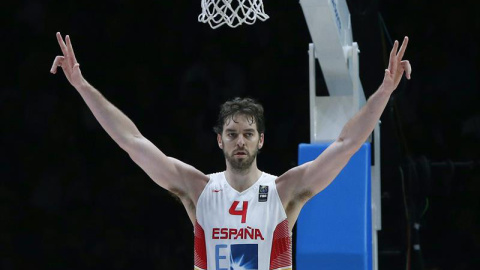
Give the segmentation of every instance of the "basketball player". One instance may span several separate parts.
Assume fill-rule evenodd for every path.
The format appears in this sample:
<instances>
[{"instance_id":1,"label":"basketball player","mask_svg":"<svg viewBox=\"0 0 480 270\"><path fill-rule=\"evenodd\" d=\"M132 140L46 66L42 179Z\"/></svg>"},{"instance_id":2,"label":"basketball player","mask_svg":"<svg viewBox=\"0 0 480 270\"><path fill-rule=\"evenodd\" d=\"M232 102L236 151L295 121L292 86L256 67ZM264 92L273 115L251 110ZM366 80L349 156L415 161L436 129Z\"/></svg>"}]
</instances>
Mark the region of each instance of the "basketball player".
<instances>
[{"instance_id":1,"label":"basketball player","mask_svg":"<svg viewBox=\"0 0 480 270\"><path fill-rule=\"evenodd\" d=\"M195 269L223 270L238 269L292 269L291 231L304 204L311 198L327 187L366 140L378 121L392 93L396 88L404 74L410 79L411 67L408 61L402 59L409 41L406 36L400 49L396 40L390 55L389 65L385 72L383 83L369 99L365 106L345 125L338 138L315 160L291 169L279 177L262 172L257 166L257 153L265 144L263 107L252 99L236 99L223 103L216 128L218 146L225 154L226 168L224 172L206 175L193 167L165 154L147 139L143 136L131 120L107 100L83 78L68 35L64 41L61 35L57 32L57 40L64 55L55 58L51 71L54 75L60 66L69 82L80 94L101 125L117 144L159 185L177 195L184 205L195 230L195 254L194 259Z\"/></svg>"}]
</instances>

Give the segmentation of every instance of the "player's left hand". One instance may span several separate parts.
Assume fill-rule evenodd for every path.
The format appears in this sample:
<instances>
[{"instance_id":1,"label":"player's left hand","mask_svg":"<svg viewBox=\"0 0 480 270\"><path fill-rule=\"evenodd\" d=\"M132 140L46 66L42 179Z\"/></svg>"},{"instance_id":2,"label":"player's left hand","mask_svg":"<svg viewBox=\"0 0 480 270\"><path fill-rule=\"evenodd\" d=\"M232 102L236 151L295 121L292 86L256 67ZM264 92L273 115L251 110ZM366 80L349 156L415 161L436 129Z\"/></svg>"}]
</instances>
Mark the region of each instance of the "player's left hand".
<instances>
[{"instance_id":1,"label":"player's left hand","mask_svg":"<svg viewBox=\"0 0 480 270\"><path fill-rule=\"evenodd\" d=\"M409 38L405 37L401 46L398 51L399 42L395 41L394 45L391 51L390 56L388 69L385 70L385 75L383 83L383 87L387 90L392 92L396 89L398 85L401 80L404 73L406 74L407 79L411 79L411 73L412 69L410 64L408 60L402 60L408 44Z\"/></svg>"}]
</instances>

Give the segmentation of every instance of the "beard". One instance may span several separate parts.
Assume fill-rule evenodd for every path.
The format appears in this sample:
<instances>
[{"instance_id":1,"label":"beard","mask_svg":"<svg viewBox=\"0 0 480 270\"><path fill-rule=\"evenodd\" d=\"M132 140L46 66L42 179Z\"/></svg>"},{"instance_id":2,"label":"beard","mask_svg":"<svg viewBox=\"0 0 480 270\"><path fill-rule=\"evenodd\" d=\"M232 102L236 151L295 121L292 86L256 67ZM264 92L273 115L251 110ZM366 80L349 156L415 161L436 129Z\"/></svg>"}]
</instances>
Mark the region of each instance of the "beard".
<instances>
[{"instance_id":1,"label":"beard","mask_svg":"<svg viewBox=\"0 0 480 270\"><path fill-rule=\"evenodd\" d=\"M226 153L225 149L224 152L223 150L225 158L230 165L233 170L241 172L249 169L254 161L258 153L258 149L257 151L256 148L252 154L246 150L241 150L241 151L246 153L246 156L242 158L235 157L233 153L233 151L231 155L227 153ZM236 149L234 152L237 151Z\"/></svg>"}]
</instances>

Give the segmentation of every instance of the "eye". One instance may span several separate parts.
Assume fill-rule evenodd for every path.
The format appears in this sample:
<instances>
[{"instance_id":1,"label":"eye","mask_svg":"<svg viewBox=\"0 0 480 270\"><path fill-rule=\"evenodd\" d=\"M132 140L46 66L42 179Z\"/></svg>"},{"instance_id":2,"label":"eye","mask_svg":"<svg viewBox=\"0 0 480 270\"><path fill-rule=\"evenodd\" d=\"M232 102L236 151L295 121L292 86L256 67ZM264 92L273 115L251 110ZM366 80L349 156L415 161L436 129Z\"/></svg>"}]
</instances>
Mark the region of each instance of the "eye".
<instances>
[{"instance_id":1,"label":"eye","mask_svg":"<svg viewBox=\"0 0 480 270\"><path fill-rule=\"evenodd\" d=\"M253 135L253 133L247 133L244 135L248 138L252 137Z\"/></svg>"},{"instance_id":2,"label":"eye","mask_svg":"<svg viewBox=\"0 0 480 270\"><path fill-rule=\"evenodd\" d=\"M227 133L227 137L228 137L232 138L236 136L236 134L234 133Z\"/></svg>"}]
</instances>

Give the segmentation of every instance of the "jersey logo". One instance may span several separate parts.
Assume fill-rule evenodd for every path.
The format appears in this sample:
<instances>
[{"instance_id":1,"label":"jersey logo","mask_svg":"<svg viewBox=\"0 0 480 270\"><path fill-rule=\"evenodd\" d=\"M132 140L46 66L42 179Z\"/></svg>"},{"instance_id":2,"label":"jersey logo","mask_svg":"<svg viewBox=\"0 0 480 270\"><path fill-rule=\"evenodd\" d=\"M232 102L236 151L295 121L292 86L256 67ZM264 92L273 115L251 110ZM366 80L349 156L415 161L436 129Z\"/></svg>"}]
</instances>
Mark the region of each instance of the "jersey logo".
<instances>
[{"instance_id":1,"label":"jersey logo","mask_svg":"<svg viewBox=\"0 0 480 270\"><path fill-rule=\"evenodd\" d=\"M268 198L268 186L266 186L260 185L259 190L259 194L258 201L261 202L266 202Z\"/></svg>"},{"instance_id":2,"label":"jersey logo","mask_svg":"<svg viewBox=\"0 0 480 270\"><path fill-rule=\"evenodd\" d=\"M258 269L258 244L235 244L231 246L230 261L230 269Z\"/></svg>"},{"instance_id":3,"label":"jersey logo","mask_svg":"<svg viewBox=\"0 0 480 270\"><path fill-rule=\"evenodd\" d=\"M228 245L224 244L220 244L215 246L215 269L220 270L257 270L259 258L258 253L258 244L236 244Z\"/></svg>"},{"instance_id":4,"label":"jersey logo","mask_svg":"<svg viewBox=\"0 0 480 270\"><path fill-rule=\"evenodd\" d=\"M221 189L213 189L212 192L217 193L223 190Z\"/></svg>"}]
</instances>

